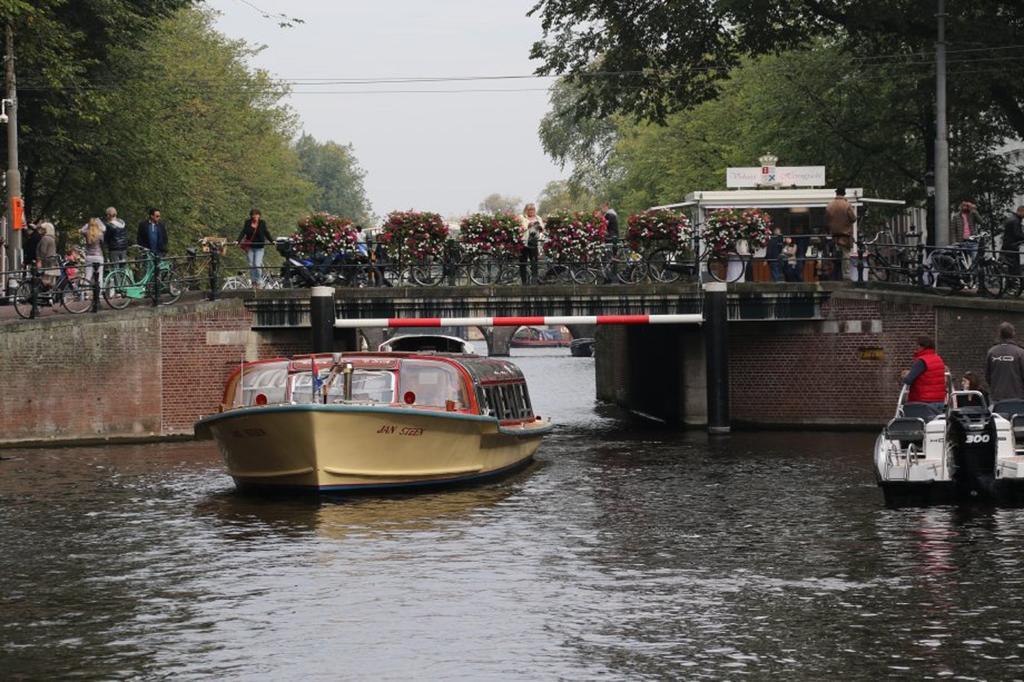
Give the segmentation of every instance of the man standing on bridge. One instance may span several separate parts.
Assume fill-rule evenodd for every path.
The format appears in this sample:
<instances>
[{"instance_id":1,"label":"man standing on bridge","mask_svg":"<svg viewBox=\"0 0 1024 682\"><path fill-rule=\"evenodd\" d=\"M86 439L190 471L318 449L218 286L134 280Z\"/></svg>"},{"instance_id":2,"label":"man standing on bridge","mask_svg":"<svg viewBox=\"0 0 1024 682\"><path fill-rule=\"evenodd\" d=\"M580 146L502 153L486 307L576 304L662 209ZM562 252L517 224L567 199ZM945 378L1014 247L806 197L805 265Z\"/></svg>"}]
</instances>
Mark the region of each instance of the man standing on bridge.
<instances>
[{"instance_id":1,"label":"man standing on bridge","mask_svg":"<svg viewBox=\"0 0 1024 682\"><path fill-rule=\"evenodd\" d=\"M1024 350L1015 342L1015 328L1008 322L1002 322L998 328L999 343L989 349L986 362L986 381L989 387L992 402L1011 399L1024 399Z\"/></svg>"},{"instance_id":2,"label":"man standing on bridge","mask_svg":"<svg viewBox=\"0 0 1024 682\"><path fill-rule=\"evenodd\" d=\"M856 212L845 197L846 191L844 187L840 187L835 190L835 198L826 206L825 215L837 261L832 274L832 279L837 280L847 279L850 271L850 256L853 244L852 235L853 226L857 219Z\"/></svg>"},{"instance_id":3,"label":"man standing on bridge","mask_svg":"<svg viewBox=\"0 0 1024 682\"><path fill-rule=\"evenodd\" d=\"M167 233L165 225L160 221L161 215L160 210L156 208L150 208L148 213L149 215L148 219L144 220L139 224L137 232L137 244L148 249L152 252L162 256L166 254L168 241Z\"/></svg>"}]
</instances>

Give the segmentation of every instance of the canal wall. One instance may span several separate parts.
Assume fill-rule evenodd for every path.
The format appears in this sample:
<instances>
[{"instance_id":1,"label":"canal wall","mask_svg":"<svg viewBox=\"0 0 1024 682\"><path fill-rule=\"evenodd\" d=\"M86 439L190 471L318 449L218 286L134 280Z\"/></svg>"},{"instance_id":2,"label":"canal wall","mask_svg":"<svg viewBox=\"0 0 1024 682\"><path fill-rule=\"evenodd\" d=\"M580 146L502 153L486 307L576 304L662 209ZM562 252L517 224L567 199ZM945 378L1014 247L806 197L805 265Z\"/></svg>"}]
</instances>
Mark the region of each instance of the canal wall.
<instances>
[{"instance_id":1,"label":"canal wall","mask_svg":"<svg viewBox=\"0 0 1024 682\"><path fill-rule=\"evenodd\" d=\"M141 439L192 434L192 424L198 417L218 410L225 378L241 361L309 352L309 329L251 331L252 316L239 299L214 302L188 303L154 309L142 308L125 311L108 311L82 317L62 315L27 321L15 320L0 325L0 376L4 377L0 398L0 444L8 445L44 442Z\"/></svg>"},{"instance_id":2,"label":"canal wall","mask_svg":"<svg viewBox=\"0 0 1024 682\"><path fill-rule=\"evenodd\" d=\"M937 349L957 379L967 370L984 377L986 351L994 342L997 325L1004 320L1013 323L1024 337L1024 302L846 289L834 291L822 304L821 319L800 321L729 322L729 389L731 417L734 425L760 427L814 426L821 427L876 427L891 418L899 388L899 371L909 366L919 334L935 336ZM670 423L696 426L706 424L704 348L700 331L692 328L644 328L604 327L599 330L596 351L597 398Z\"/></svg>"}]
</instances>

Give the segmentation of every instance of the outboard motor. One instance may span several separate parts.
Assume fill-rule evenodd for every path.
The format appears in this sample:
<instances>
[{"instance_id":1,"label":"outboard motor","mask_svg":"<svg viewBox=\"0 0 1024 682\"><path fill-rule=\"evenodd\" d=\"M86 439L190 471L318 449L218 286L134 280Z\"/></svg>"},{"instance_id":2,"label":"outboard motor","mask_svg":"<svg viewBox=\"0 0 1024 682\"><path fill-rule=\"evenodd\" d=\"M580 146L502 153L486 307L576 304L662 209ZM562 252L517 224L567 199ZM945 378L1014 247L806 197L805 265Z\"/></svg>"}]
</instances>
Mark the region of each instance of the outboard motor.
<instances>
[{"instance_id":1,"label":"outboard motor","mask_svg":"<svg viewBox=\"0 0 1024 682\"><path fill-rule=\"evenodd\" d=\"M951 450L953 462L953 477L959 496L963 499L976 499L987 500L992 499L996 496L995 483L997 440L996 426L991 413L985 406L964 406L950 411L947 421L947 444Z\"/></svg>"}]
</instances>

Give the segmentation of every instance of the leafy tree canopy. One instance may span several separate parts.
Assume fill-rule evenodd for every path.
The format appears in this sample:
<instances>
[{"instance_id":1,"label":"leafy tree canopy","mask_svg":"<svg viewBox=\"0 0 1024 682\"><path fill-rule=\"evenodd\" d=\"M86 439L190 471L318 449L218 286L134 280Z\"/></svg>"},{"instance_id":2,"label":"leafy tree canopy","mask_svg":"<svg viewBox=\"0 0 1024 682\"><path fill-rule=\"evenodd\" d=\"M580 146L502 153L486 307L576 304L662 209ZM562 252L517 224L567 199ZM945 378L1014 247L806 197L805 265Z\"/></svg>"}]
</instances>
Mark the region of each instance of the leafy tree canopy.
<instances>
[{"instance_id":1,"label":"leafy tree canopy","mask_svg":"<svg viewBox=\"0 0 1024 682\"><path fill-rule=\"evenodd\" d=\"M933 69L931 53L935 38L935 0L795 0L791 2L752 2L745 0L653 0L641 3L630 0L538 0L529 13L540 18L544 34L532 47L531 56L542 61L538 73L564 75L580 92L576 102L577 116L600 118L619 112L662 123L668 115L716 97L726 76L746 57L778 53L820 39L842 47L866 65L902 64L905 71L928 77ZM1024 136L1024 62L1015 54L1024 25L1024 5L1018 0L979 0L947 3L951 99L971 95L976 111L989 111L1013 128L1019 138Z\"/></svg>"},{"instance_id":2,"label":"leafy tree canopy","mask_svg":"<svg viewBox=\"0 0 1024 682\"><path fill-rule=\"evenodd\" d=\"M483 199L479 205L479 210L483 212L492 213L519 213L522 207L522 199L514 196L507 196L496 193L492 193Z\"/></svg>"},{"instance_id":3,"label":"leafy tree canopy","mask_svg":"<svg viewBox=\"0 0 1024 682\"><path fill-rule=\"evenodd\" d=\"M371 206L366 196L363 181L366 173L358 164L352 145L343 145L333 142L318 142L311 135L303 134L294 145L300 161L302 175L316 187L312 208L316 211L322 211L352 219L355 223L368 224L373 222Z\"/></svg>"}]
</instances>

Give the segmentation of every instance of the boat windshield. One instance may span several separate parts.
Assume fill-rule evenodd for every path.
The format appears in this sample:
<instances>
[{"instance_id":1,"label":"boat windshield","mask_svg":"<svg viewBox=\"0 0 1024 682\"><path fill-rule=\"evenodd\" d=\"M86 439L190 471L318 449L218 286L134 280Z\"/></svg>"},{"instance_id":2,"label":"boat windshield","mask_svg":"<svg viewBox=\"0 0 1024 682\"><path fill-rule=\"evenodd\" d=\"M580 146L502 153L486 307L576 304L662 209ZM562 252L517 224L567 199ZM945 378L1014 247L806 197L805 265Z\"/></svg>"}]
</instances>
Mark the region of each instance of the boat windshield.
<instances>
[{"instance_id":1,"label":"boat windshield","mask_svg":"<svg viewBox=\"0 0 1024 682\"><path fill-rule=\"evenodd\" d=\"M381 403L391 403L395 401L395 376L393 372L389 371L357 370L353 371L351 400L355 401ZM341 383L340 377L335 383Z\"/></svg>"},{"instance_id":2,"label":"boat windshield","mask_svg":"<svg viewBox=\"0 0 1024 682\"><path fill-rule=\"evenodd\" d=\"M456 409L465 409L469 403L465 387L457 370L446 363L414 360L404 360L401 365L399 394L402 400L415 405L445 407L448 401L452 401Z\"/></svg>"},{"instance_id":3,"label":"boat windshield","mask_svg":"<svg viewBox=\"0 0 1024 682\"><path fill-rule=\"evenodd\" d=\"M312 385L312 373L308 371L292 374L289 380L290 386L290 402L296 404L317 403L322 401L319 384L325 381L330 373L330 368L323 368L318 371L318 386L315 391ZM332 386L328 393L328 401L341 400L343 387L337 384Z\"/></svg>"},{"instance_id":4,"label":"boat windshield","mask_svg":"<svg viewBox=\"0 0 1024 682\"><path fill-rule=\"evenodd\" d=\"M288 376L288 361L264 364L243 368L240 377L240 390L235 390L234 401L234 406L249 406L257 404L278 404L285 401L285 393Z\"/></svg>"}]
</instances>

